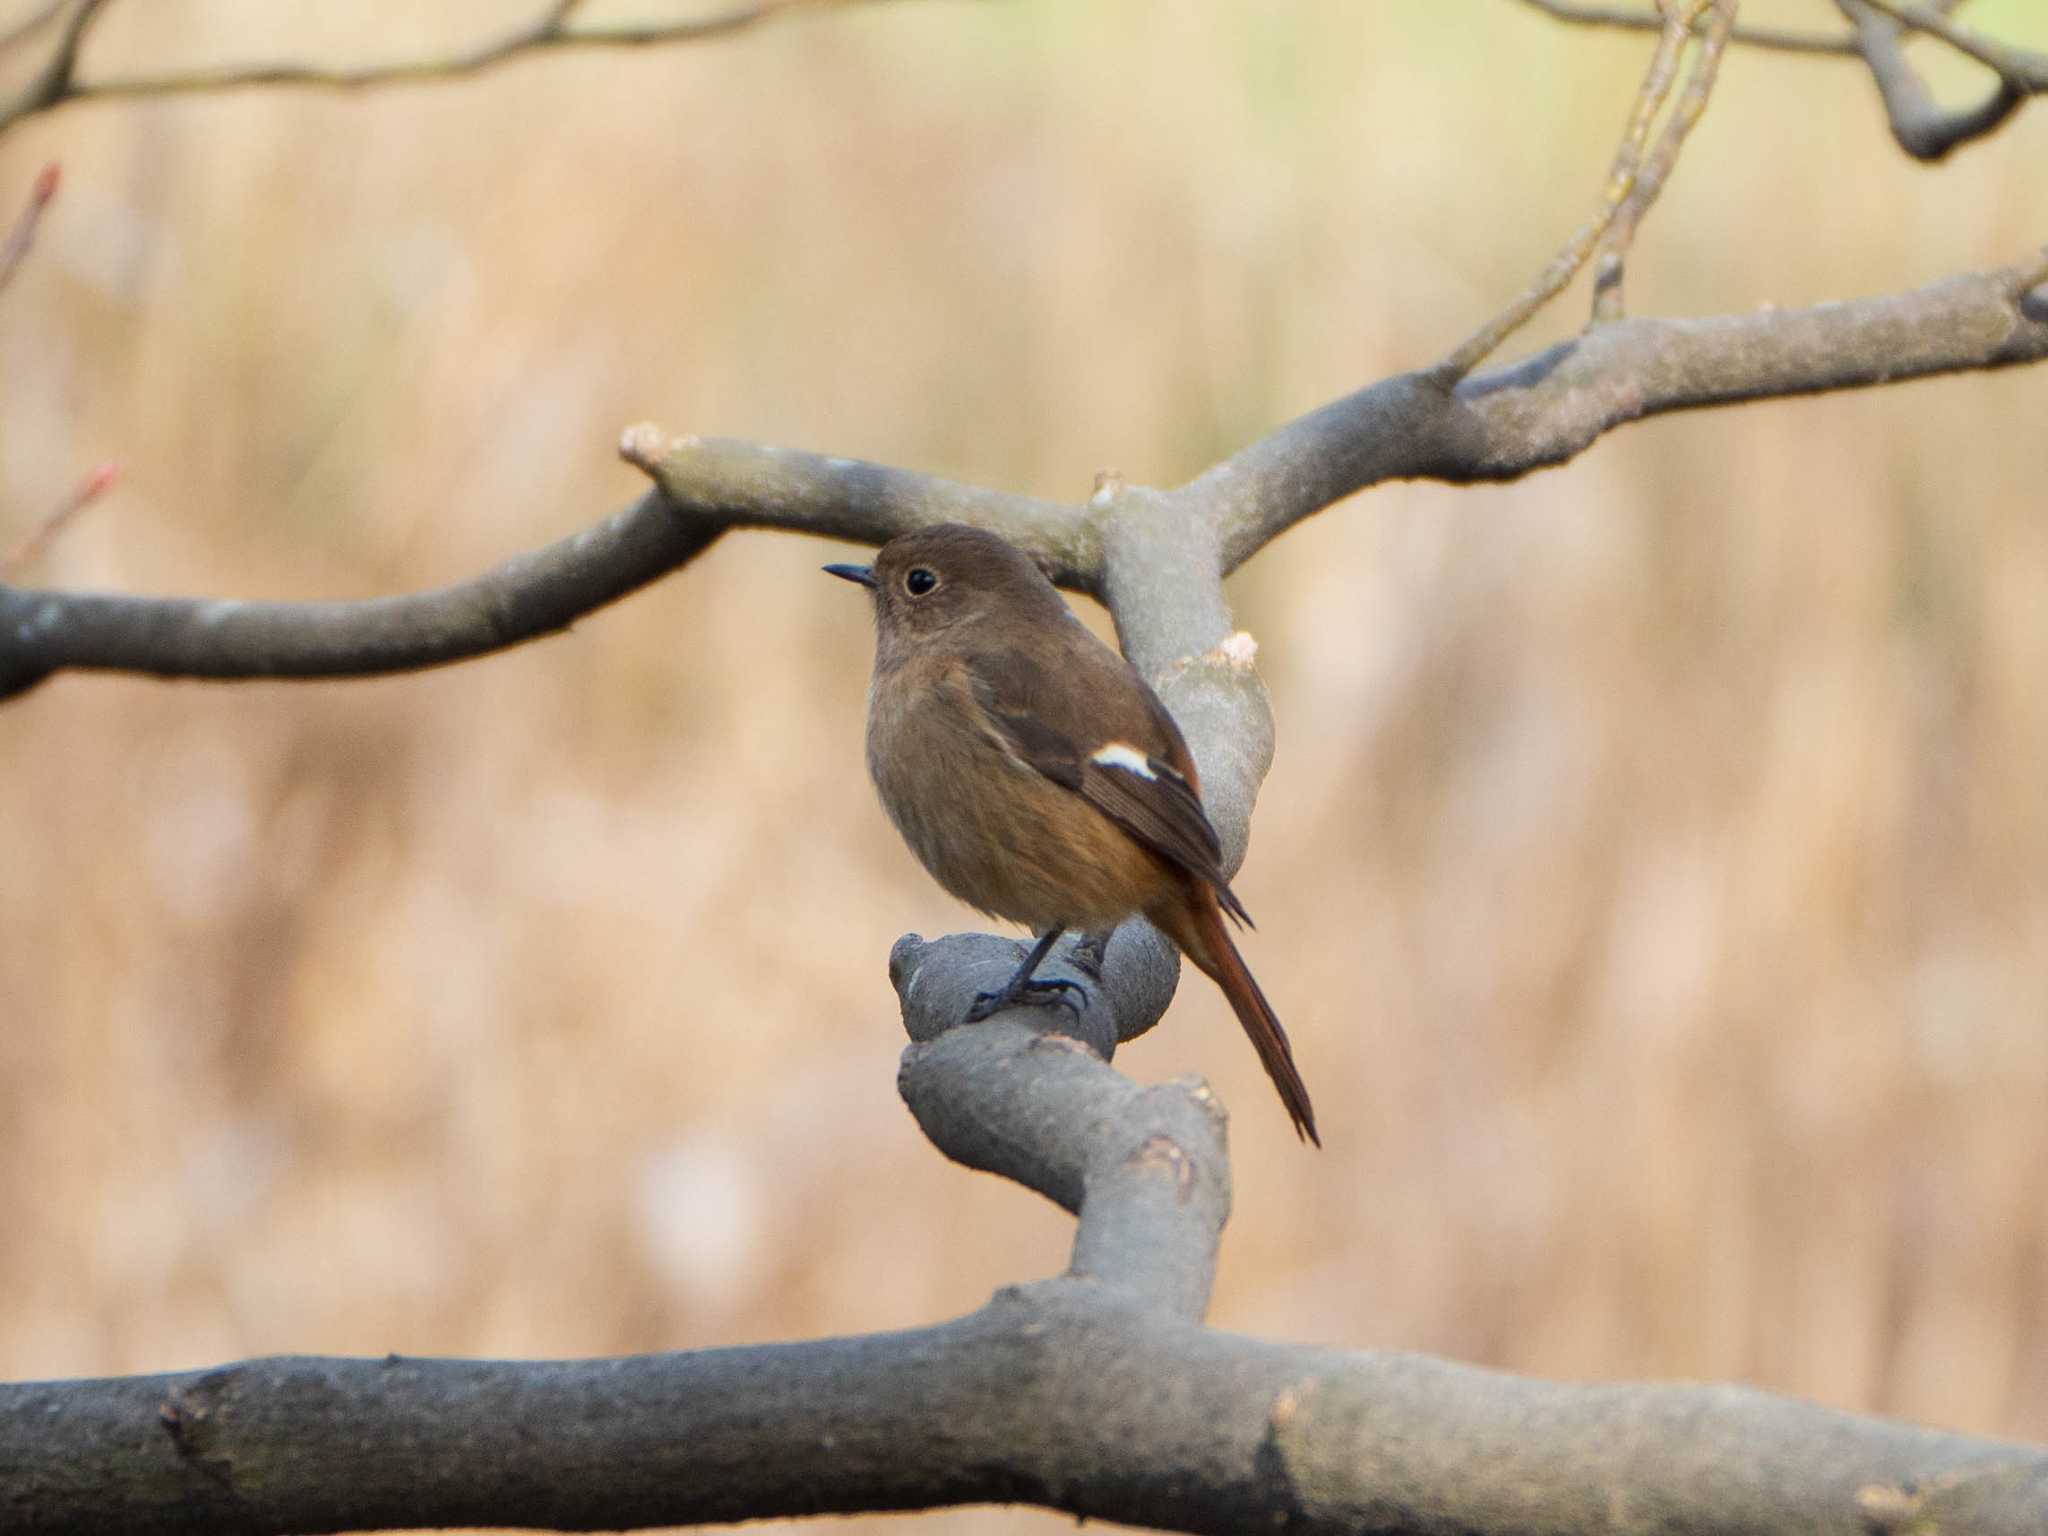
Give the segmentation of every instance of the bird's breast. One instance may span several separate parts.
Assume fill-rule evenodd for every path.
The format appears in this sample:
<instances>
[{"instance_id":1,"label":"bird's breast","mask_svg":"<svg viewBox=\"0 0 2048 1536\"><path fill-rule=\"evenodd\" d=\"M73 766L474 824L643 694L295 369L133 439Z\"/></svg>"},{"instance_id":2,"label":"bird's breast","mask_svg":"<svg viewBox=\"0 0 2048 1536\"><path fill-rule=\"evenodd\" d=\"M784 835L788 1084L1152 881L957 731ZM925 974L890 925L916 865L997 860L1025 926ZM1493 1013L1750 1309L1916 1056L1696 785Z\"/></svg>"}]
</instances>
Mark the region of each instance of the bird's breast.
<instances>
[{"instance_id":1,"label":"bird's breast","mask_svg":"<svg viewBox=\"0 0 2048 1536\"><path fill-rule=\"evenodd\" d=\"M868 767L886 811L920 862L947 891L979 909L1039 929L1051 926L1094 927L1111 925L1144 905L1143 889L1156 876L1156 861L1085 802L1009 753L984 725L982 711L963 670L927 671L913 664L877 674L869 696Z\"/></svg>"}]
</instances>

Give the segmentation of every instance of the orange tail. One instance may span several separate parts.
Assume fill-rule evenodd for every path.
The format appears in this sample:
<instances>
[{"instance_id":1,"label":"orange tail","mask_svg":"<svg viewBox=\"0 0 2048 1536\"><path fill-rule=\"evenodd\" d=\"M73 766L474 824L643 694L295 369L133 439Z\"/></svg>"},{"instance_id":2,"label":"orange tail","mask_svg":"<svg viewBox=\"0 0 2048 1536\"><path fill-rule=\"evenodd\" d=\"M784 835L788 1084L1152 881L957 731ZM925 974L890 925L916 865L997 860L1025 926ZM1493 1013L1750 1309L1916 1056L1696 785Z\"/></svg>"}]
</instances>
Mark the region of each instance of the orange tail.
<instances>
[{"instance_id":1,"label":"orange tail","mask_svg":"<svg viewBox=\"0 0 2048 1536\"><path fill-rule=\"evenodd\" d=\"M1177 910L1155 914L1155 920L1197 967L1214 980L1227 998L1275 1086L1299 1134L1320 1148L1308 1091L1296 1067L1284 1029L1235 947L1213 893L1205 886L1190 882L1189 900L1177 905Z\"/></svg>"}]
</instances>

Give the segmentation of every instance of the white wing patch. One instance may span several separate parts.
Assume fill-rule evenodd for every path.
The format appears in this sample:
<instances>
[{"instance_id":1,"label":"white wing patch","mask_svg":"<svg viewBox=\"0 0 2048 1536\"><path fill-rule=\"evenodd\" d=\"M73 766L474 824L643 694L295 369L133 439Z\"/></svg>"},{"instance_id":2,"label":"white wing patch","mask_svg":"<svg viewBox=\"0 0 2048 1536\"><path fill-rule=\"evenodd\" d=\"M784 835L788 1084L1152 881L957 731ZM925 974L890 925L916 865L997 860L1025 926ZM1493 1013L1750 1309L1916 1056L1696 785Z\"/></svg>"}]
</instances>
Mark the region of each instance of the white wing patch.
<instances>
[{"instance_id":1,"label":"white wing patch","mask_svg":"<svg viewBox=\"0 0 2048 1536\"><path fill-rule=\"evenodd\" d=\"M1148 780L1155 780L1158 776L1154 770L1147 755L1124 743L1112 742L1093 753L1090 761L1100 766L1125 770Z\"/></svg>"}]
</instances>

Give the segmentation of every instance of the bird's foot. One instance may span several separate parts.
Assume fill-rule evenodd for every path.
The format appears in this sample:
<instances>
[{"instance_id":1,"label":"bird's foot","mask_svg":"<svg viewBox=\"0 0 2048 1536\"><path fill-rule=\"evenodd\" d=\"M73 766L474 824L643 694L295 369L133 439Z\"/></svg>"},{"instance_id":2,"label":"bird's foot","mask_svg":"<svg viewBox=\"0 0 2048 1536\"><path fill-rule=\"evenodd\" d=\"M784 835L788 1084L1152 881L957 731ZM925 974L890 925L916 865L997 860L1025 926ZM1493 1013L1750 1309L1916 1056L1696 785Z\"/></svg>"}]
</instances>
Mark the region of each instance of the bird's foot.
<instances>
[{"instance_id":1,"label":"bird's foot","mask_svg":"<svg viewBox=\"0 0 2048 1536\"><path fill-rule=\"evenodd\" d=\"M1081 984L1066 980L1029 980L1014 981L997 991L980 993L966 1015L965 1023L980 1022L1010 1007L1020 1005L1033 1006L1054 1005L1066 1008L1075 1020L1079 1020L1087 1000L1087 990Z\"/></svg>"}]
</instances>

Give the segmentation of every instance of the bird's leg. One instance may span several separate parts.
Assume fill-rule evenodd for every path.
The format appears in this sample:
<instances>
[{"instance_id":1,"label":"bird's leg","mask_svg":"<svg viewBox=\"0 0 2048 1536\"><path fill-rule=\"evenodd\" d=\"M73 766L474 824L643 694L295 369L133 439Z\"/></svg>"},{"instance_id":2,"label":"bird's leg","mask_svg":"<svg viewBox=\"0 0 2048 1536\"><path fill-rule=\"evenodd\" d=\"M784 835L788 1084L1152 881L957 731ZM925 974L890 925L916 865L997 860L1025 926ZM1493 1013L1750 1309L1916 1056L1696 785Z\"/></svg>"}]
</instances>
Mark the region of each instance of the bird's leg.
<instances>
[{"instance_id":1,"label":"bird's leg","mask_svg":"<svg viewBox=\"0 0 2048 1536\"><path fill-rule=\"evenodd\" d=\"M1079 994L1085 1001L1085 989L1077 983L1063 980L1033 980L1033 972L1050 952L1065 930L1055 926L1042 934L1022 964L1000 990L979 994L966 1016L966 1023L978 1022L1019 1003L1056 1002L1079 1018L1081 1009L1067 993Z\"/></svg>"},{"instance_id":2,"label":"bird's leg","mask_svg":"<svg viewBox=\"0 0 2048 1536\"><path fill-rule=\"evenodd\" d=\"M1106 959L1107 946L1113 930L1104 929L1084 933L1074 946L1073 957L1075 964L1088 975L1097 980L1101 979Z\"/></svg>"}]
</instances>

